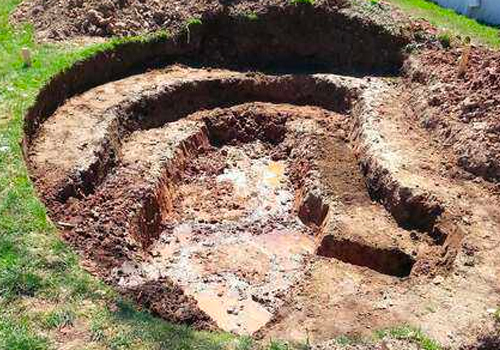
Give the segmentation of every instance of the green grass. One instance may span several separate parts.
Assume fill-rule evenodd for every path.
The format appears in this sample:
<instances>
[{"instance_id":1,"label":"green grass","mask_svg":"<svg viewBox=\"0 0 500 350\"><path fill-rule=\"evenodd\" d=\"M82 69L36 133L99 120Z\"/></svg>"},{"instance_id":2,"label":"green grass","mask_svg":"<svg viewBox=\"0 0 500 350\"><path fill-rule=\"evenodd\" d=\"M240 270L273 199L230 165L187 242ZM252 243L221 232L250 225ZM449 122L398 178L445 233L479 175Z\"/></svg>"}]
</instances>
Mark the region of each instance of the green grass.
<instances>
[{"instance_id":1,"label":"green grass","mask_svg":"<svg viewBox=\"0 0 500 350\"><path fill-rule=\"evenodd\" d=\"M33 333L30 327L25 320L18 320L14 322L10 320L6 320L2 318L0 321L0 349L19 350L44 350L48 348L47 340L43 337Z\"/></svg>"},{"instance_id":2,"label":"green grass","mask_svg":"<svg viewBox=\"0 0 500 350\"><path fill-rule=\"evenodd\" d=\"M251 12L246 13L245 17L249 20L252 21L257 21L258 19L259 18L257 13L253 11L249 11Z\"/></svg>"},{"instance_id":3,"label":"green grass","mask_svg":"<svg viewBox=\"0 0 500 350\"><path fill-rule=\"evenodd\" d=\"M439 34L437 38L440 43L441 43L442 47L446 49L451 47L452 43L452 35L448 32L443 32Z\"/></svg>"},{"instance_id":4,"label":"green grass","mask_svg":"<svg viewBox=\"0 0 500 350\"><path fill-rule=\"evenodd\" d=\"M500 322L500 308L496 310L493 315L494 318L497 323Z\"/></svg>"},{"instance_id":5,"label":"green grass","mask_svg":"<svg viewBox=\"0 0 500 350\"><path fill-rule=\"evenodd\" d=\"M312 5L314 4L314 0L291 0L290 3L296 5Z\"/></svg>"},{"instance_id":6,"label":"green grass","mask_svg":"<svg viewBox=\"0 0 500 350\"><path fill-rule=\"evenodd\" d=\"M202 20L198 18L192 18L188 20L187 19L185 27L187 34L187 42L189 43L191 39L191 29L196 26L202 25Z\"/></svg>"},{"instance_id":7,"label":"green grass","mask_svg":"<svg viewBox=\"0 0 500 350\"><path fill-rule=\"evenodd\" d=\"M341 348L356 345L364 345L368 346L378 344L384 339L394 339L401 340L418 345L419 349L426 350L443 350L440 344L436 341L427 336L424 332L417 328L409 325L402 325L391 328L378 330L367 336L355 335L341 335L334 338L336 344L340 346ZM275 340L271 340L266 350L309 350L310 346L308 341L302 343L298 342L291 343Z\"/></svg>"},{"instance_id":8,"label":"green grass","mask_svg":"<svg viewBox=\"0 0 500 350\"><path fill-rule=\"evenodd\" d=\"M382 339L385 337L389 337L395 339L405 340L410 341L419 345L421 349L426 350L443 350L439 343L425 335L420 329L416 328L406 325L403 326L397 327L378 331L375 333L376 339Z\"/></svg>"},{"instance_id":9,"label":"green grass","mask_svg":"<svg viewBox=\"0 0 500 350\"><path fill-rule=\"evenodd\" d=\"M335 339L336 343L342 346L345 346L358 344L362 344L367 342L367 340L362 338L363 337L356 336L352 336L343 335L339 336Z\"/></svg>"},{"instance_id":10,"label":"green grass","mask_svg":"<svg viewBox=\"0 0 500 350\"><path fill-rule=\"evenodd\" d=\"M442 31L452 33L463 38L469 36L473 42L482 44L496 49L500 48L500 37L498 28L482 24L475 20L459 14L452 10L443 8L434 3L424 0L384 0L398 7L411 16L415 18L421 18L425 19Z\"/></svg>"},{"instance_id":11,"label":"green grass","mask_svg":"<svg viewBox=\"0 0 500 350\"><path fill-rule=\"evenodd\" d=\"M198 18L192 18L188 20L187 19L186 26L188 28L193 26L200 25L202 24L202 20Z\"/></svg>"},{"instance_id":12,"label":"green grass","mask_svg":"<svg viewBox=\"0 0 500 350\"><path fill-rule=\"evenodd\" d=\"M53 311L47 312L41 315L41 320L44 325L47 329L54 329L62 327L68 327L73 326L77 315L74 310L65 307L61 308L57 308Z\"/></svg>"}]
</instances>

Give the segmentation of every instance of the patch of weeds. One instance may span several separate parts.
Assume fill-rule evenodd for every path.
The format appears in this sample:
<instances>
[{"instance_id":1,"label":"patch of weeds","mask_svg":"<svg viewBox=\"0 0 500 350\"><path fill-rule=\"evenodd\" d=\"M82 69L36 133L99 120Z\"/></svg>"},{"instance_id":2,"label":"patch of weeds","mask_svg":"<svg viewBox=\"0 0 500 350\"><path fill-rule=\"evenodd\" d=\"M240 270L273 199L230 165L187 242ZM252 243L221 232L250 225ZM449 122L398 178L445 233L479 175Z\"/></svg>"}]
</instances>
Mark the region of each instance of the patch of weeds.
<instances>
[{"instance_id":1,"label":"patch of weeds","mask_svg":"<svg viewBox=\"0 0 500 350\"><path fill-rule=\"evenodd\" d=\"M311 350L312 347L308 335L304 341L284 341L271 339L266 346L263 345L256 348L266 350Z\"/></svg>"},{"instance_id":2,"label":"patch of weeds","mask_svg":"<svg viewBox=\"0 0 500 350\"><path fill-rule=\"evenodd\" d=\"M363 343L362 337L356 336L341 335L335 338L336 343L342 346L346 346L351 345Z\"/></svg>"},{"instance_id":3,"label":"patch of weeds","mask_svg":"<svg viewBox=\"0 0 500 350\"><path fill-rule=\"evenodd\" d=\"M310 6L314 5L314 0L290 0L291 4L296 5L310 5Z\"/></svg>"},{"instance_id":4,"label":"patch of weeds","mask_svg":"<svg viewBox=\"0 0 500 350\"><path fill-rule=\"evenodd\" d=\"M247 336L242 336L234 340L234 350L251 350L254 344L253 340L251 337Z\"/></svg>"},{"instance_id":5,"label":"patch of weeds","mask_svg":"<svg viewBox=\"0 0 500 350\"><path fill-rule=\"evenodd\" d=\"M370 0L371 5L379 5L380 4L380 0Z\"/></svg>"},{"instance_id":6,"label":"patch of weeds","mask_svg":"<svg viewBox=\"0 0 500 350\"><path fill-rule=\"evenodd\" d=\"M43 287L43 281L36 269L40 262L38 258L30 256L29 252L23 245L19 238L12 234L4 234L0 236L0 297L9 300L21 296L34 296L37 291Z\"/></svg>"},{"instance_id":7,"label":"patch of weeds","mask_svg":"<svg viewBox=\"0 0 500 350\"><path fill-rule=\"evenodd\" d=\"M496 322L499 323L500 323L500 308L496 310L493 314L493 316Z\"/></svg>"},{"instance_id":8,"label":"patch of weeds","mask_svg":"<svg viewBox=\"0 0 500 350\"><path fill-rule=\"evenodd\" d=\"M432 305L429 305L425 307L426 310L431 313L435 313L436 312L436 308Z\"/></svg>"},{"instance_id":9,"label":"patch of weeds","mask_svg":"<svg viewBox=\"0 0 500 350\"><path fill-rule=\"evenodd\" d=\"M202 20L198 18L193 18L186 21L186 27L190 27L198 25L202 25Z\"/></svg>"},{"instance_id":10,"label":"patch of weeds","mask_svg":"<svg viewBox=\"0 0 500 350\"><path fill-rule=\"evenodd\" d=\"M440 33L437 38L443 48L447 49L451 47L452 41L452 35L448 32L442 32L444 33Z\"/></svg>"},{"instance_id":11,"label":"patch of weeds","mask_svg":"<svg viewBox=\"0 0 500 350\"><path fill-rule=\"evenodd\" d=\"M302 343L301 350L309 350L311 349L310 334L308 329L306 329L306 339L304 343Z\"/></svg>"},{"instance_id":12,"label":"patch of weeds","mask_svg":"<svg viewBox=\"0 0 500 350\"><path fill-rule=\"evenodd\" d=\"M290 348L290 349L297 350L311 350L312 348L312 347L308 338L304 341L298 341L294 342L291 344L289 344Z\"/></svg>"},{"instance_id":13,"label":"patch of weeds","mask_svg":"<svg viewBox=\"0 0 500 350\"><path fill-rule=\"evenodd\" d=\"M76 314L73 310L62 308L64 309L59 309L46 313L42 318L42 323L45 328L52 329L61 328L67 326L72 326L76 318Z\"/></svg>"},{"instance_id":14,"label":"patch of weeds","mask_svg":"<svg viewBox=\"0 0 500 350\"><path fill-rule=\"evenodd\" d=\"M423 333L420 329L416 328L406 325L403 326L387 329L382 330L375 332L375 336L380 340L387 336L395 339L411 341L417 344L424 350L442 350L441 345L436 341L430 338Z\"/></svg>"},{"instance_id":15,"label":"patch of weeds","mask_svg":"<svg viewBox=\"0 0 500 350\"><path fill-rule=\"evenodd\" d=\"M37 291L43 287L42 278L27 267L23 266L13 266L1 269L0 267L0 295L7 300L21 296L34 296Z\"/></svg>"},{"instance_id":16,"label":"patch of weeds","mask_svg":"<svg viewBox=\"0 0 500 350\"><path fill-rule=\"evenodd\" d=\"M271 339L267 348L267 350L305 350L306 344L305 342L300 343L296 342L297 343L291 343L283 341L277 340L273 340ZM308 343L307 346L309 346Z\"/></svg>"},{"instance_id":17,"label":"patch of weeds","mask_svg":"<svg viewBox=\"0 0 500 350\"><path fill-rule=\"evenodd\" d=\"M191 28L197 26L202 25L203 23L201 19L197 18L192 18L188 20L187 19L185 27L187 34L187 43L190 43L191 33Z\"/></svg>"},{"instance_id":18,"label":"patch of weeds","mask_svg":"<svg viewBox=\"0 0 500 350\"><path fill-rule=\"evenodd\" d=\"M92 341L95 342L102 342L106 339L105 328L100 325L96 324L92 324L90 328L91 338Z\"/></svg>"},{"instance_id":19,"label":"patch of weeds","mask_svg":"<svg viewBox=\"0 0 500 350\"><path fill-rule=\"evenodd\" d=\"M17 350L46 350L49 348L47 339L44 338L36 334L31 330L25 322L15 322L8 320L0 319L0 349Z\"/></svg>"},{"instance_id":20,"label":"patch of weeds","mask_svg":"<svg viewBox=\"0 0 500 350\"><path fill-rule=\"evenodd\" d=\"M101 342L105 341L106 337L106 330L109 326L110 314L107 309L101 309L94 313L91 317L90 326L89 328L91 336L91 340L95 342Z\"/></svg>"},{"instance_id":21,"label":"patch of weeds","mask_svg":"<svg viewBox=\"0 0 500 350\"><path fill-rule=\"evenodd\" d=\"M91 298L95 297L96 286L96 282L91 276L84 272L76 269L66 276L65 281L69 289L71 296L76 297L82 298L87 297Z\"/></svg>"},{"instance_id":22,"label":"patch of weeds","mask_svg":"<svg viewBox=\"0 0 500 350\"><path fill-rule=\"evenodd\" d=\"M109 348L112 350L123 350L130 349L133 344L132 338L131 338L129 334L121 333L120 333L109 340Z\"/></svg>"},{"instance_id":23,"label":"patch of weeds","mask_svg":"<svg viewBox=\"0 0 500 350\"><path fill-rule=\"evenodd\" d=\"M256 12L252 11L250 12L249 12L244 16L250 21L257 21L259 17L258 16Z\"/></svg>"}]
</instances>

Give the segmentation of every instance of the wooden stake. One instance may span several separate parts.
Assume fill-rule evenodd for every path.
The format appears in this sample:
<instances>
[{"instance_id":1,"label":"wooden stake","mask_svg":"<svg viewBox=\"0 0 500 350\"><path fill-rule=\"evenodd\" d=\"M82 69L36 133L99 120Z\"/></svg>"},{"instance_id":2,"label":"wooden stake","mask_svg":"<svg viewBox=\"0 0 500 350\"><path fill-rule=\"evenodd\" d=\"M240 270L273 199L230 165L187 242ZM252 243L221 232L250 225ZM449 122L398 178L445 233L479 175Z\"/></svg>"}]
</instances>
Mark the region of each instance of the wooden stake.
<instances>
[{"instance_id":1,"label":"wooden stake","mask_svg":"<svg viewBox=\"0 0 500 350\"><path fill-rule=\"evenodd\" d=\"M21 53L22 57L25 67L31 67L32 65L31 51L27 48L22 48Z\"/></svg>"},{"instance_id":2,"label":"wooden stake","mask_svg":"<svg viewBox=\"0 0 500 350\"><path fill-rule=\"evenodd\" d=\"M459 62L458 69L458 77L460 78L464 77L467 70L467 68L469 61L471 50L470 38L468 36L465 41L466 42L466 46L464 47L462 55Z\"/></svg>"}]
</instances>

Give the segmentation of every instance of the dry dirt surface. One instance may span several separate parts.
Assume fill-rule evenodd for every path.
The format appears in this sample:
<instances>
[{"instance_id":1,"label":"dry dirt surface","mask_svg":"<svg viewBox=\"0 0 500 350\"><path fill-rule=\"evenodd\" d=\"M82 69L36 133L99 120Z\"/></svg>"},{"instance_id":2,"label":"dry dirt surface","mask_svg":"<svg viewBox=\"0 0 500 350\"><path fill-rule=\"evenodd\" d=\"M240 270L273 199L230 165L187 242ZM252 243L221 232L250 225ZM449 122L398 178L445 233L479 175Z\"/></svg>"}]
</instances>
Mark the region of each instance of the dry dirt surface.
<instances>
[{"instance_id":1,"label":"dry dirt surface","mask_svg":"<svg viewBox=\"0 0 500 350\"><path fill-rule=\"evenodd\" d=\"M338 2L331 4L332 14L323 7L296 10L291 17L280 11L264 18L274 20L245 32L250 22L225 22L224 12L240 6L243 10L278 5L243 2L222 6L218 21L205 26L199 44L189 44L186 52L223 62L216 57L273 62L279 70L265 72L174 64L133 74L95 86L73 96L63 95L69 84L53 85L42 98L61 97L58 108L43 115L51 108L34 108L26 124L25 154L33 181L65 239L80 252L88 269L161 317L205 329L218 329L270 339L309 340L319 349L335 348L336 335L370 335L373 330L405 324L415 325L451 349L497 349L493 314L499 304L500 226L496 113L498 109L498 53L472 47L465 70L459 75L458 64L468 48L440 49L435 42L414 43L420 50L402 63L403 38L361 12L355 14ZM313 41L297 29L283 32L283 18L301 18L300 25L307 25L307 19L331 18L322 40ZM344 75L312 72L323 59L343 68ZM412 349L413 345L390 342L366 347L355 345L351 349ZM122 2L116 15L140 14L138 2ZM402 77L380 76L381 60L372 57L387 57L388 72L401 67ZM98 65L82 63L75 78L88 79ZM93 34L77 28L61 34L61 38L82 34L109 35L105 26ZM278 68L288 67L296 57L307 69L285 73ZM175 36L172 48L184 53L180 38ZM133 31L154 29L144 22ZM345 19L352 30L338 28ZM205 15L205 4L193 3ZM178 7L191 16L198 11ZM256 40L254 33L267 33ZM310 17L317 9L321 17Z\"/></svg>"},{"instance_id":2,"label":"dry dirt surface","mask_svg":"<svg viewBox=\"0 0 500 350\"><path fill-rule=\"evenodd\" d=\"M497 182L500 178L500 122L498 118L500 111L500 53L483 48L462 46L446 50L435 48L424 49L407 62L405 73L407 77L404 84L412 96L410 102L414 107L418 122L440 141L443 146L451 148L457 157L456 162L463 168L475 176L479 176ZM460 74L460 65L466 54L469 58L463 74Z\"/></svg>"}]
</instances>

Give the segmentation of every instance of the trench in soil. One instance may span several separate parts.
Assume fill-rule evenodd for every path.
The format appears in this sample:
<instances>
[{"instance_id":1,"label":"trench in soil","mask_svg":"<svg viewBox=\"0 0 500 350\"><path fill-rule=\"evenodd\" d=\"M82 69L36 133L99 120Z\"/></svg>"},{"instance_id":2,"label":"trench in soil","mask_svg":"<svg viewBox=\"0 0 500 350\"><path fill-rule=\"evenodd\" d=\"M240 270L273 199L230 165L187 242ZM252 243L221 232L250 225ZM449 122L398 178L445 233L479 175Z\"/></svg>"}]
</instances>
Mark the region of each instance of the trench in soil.
<instances>
[{"instance_id":1,"label":"trench in soil","mask_svg":"<svg viewBox=\"0 0 500 350\"><path fill-rule=\"evenodd\" d=\"M174 195L174 211L171 219L164 222L164 229L152 251L154 263L198 301L199 307L213 318L221 328L241 333L253 333L266 324L282 302L283 295L301 276L307 257L314 252L314 243L311 230L300 222L294 214L294 189L286 174L289 165L287 160L272 160L269 146L260 142L253 142L238 146L227 145L199 156L193 162Z\"/></svg>"},{"instance_id":2,"label":"trench in soil","mask_svg":"<svg viewBox=\"0 0 500 350\"><path fill-rule=\"evenodd\" d=\"M164 87L160 93L153 93L128 102L121 107L116 118L110 122L104 121L102 126L108 129L99 147L95 152L94 162L77 173L74 179L64 179L64 184L58 188L57 201L66 202L68 198L85 196L93 193L119 163L121 141L136 130L154 129L185 117L197 111L219 107L226 107L252 101L259 101L277 103L292 103L296 105L314 105L342 113L347 112L357 95L356 89L349 89L325 78L299 74L295 75L269 76L251 73L245 76L207 78L203 79L206 72L202 70L194 73L194 79ZM86 148L88 144L84 144L77 147ZM65 138L66 134L59 137Z\"/></svg>"},{"instance_id":3,"label":"trench in soil","mask_svg":"<svg viewBox=\"0 0 500 350\"><path fill-rule=\"evenodd\" d=\"M383 220L381 236L401 235L413 247L409 232L402 229L394 221L388 220L386 210L370 198L354 154L345 139L345 130L349 124L346 116L316 107L253 103L196 113L185 119L202 121L201 135L193 138L194 142L183 146L191 156L183 160L181 170L175 177L162 181L157 191L155 203L149 203L142 212L150 216L144 222L161 216L158 229L148 228L144 245L149 257L139 266L122 266L121 286L128 287L167 276L198 302L198 306L213 319L220 328L240 334L253 334L267 324L293 291L294 286L304 279L309 261L315 257L332 258L396 277L408 277L416 260L409 249L395 245L384 246L383 238L371 237L374 220ZM345 216L333 233L325 234L323 226L330 212L329 201ZM326 190L315 194L318 187Z\"/></svg>"},{"instance_id":4,"label":"trench in soil","mask_svg":"<svg viewBox=\"0 0 500 350\"><path fill-rule=\"evenodd\" d=\"M190 161L176 185L166 190L175 189L171 194L172 207L164 213L163 231L151 251L154 257L147 269L154 267L183 287L186 293L193 296L198 302L199 307L215 320L220 328L240 333L251 334L258 330L270 320L274 312L282 305L285 294L302 275L308 256L314 253L313 231L301 222L295 214L296 189L289 177L291 162L287 154L293 140L285 138L285 117L252 115L235 119L233 114L228 119L223 112L218 118L225 120L208 120L208 137L211 145Z\"/></svg>"},{"instance_id":5,"label":"trench in soil","mask_svg":"<svg viewBox=\"0 0 500 350\"><path fill-rule=\"evenodd\" d=\"M224 12L202 19L203 23L167 39L160 39L147 42L131 42L120 45L112 50L99 53L92 57L71 67L52 79L44 88L25 118L25 146L30 143L40 127L65 100L99 85L158 67L164 67L175 62L189 62L211 66L242 68L256 70L268 70L272 68L305 68L321 67L320 71L329 72L380 74L397 73L405 60L404 49L410 38L387 31L382 25L362 19L359 15L340 12L329 6L321 8L291 5L286 7L272 6L255 20L243 14L233 15Z\"/></svg>"}]
</instances>

